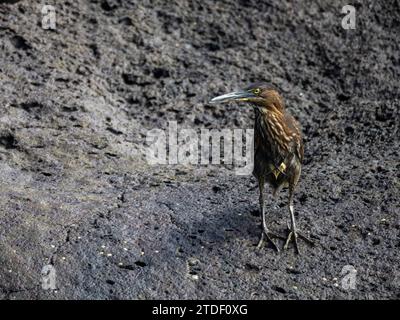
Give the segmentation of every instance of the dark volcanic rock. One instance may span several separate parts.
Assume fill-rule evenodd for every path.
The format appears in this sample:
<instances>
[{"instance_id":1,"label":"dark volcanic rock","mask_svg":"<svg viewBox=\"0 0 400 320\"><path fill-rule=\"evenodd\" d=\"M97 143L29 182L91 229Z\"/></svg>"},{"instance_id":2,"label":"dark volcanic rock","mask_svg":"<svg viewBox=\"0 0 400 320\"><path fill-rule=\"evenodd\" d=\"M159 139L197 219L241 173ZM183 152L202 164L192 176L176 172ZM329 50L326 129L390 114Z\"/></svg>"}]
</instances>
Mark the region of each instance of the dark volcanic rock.
<instances>
[{"instance_id":1,"label":"dark volcanic rock","mask_svg":"<svg viewBox=\"0 0 400 320\"><path fill-rule=\"evenodd\" d=\"M263 299L400 298L399 249L399 177L400 72L399 49L400 13L398 1L356 1L356 30L344 30L341 26L341 5L323 1L138 1L79 1L56 1L56 31L41 29L41 8L33 1L1 1L0 10L0 298L7 299L107 299L200 298ZM252 128L252 109L237 105L212 106L207 103L214 96L259 80L271 82L281 90L289 109L302 125L306 141L305 164L295 200L299 228L311 233L317 245L309 248L302 242L303 256L296 256L293 250L277 254L271 249L255 250L260 228L256 185L253 178L237 176L222 166L150 166L145 159L145 138L148 130L168 127L168 121L177 121L181 128ZM282 192L276 207L268 205L271 228L284 235L288 213L285 205L286 193ZM47 265L53 266L56 273L56 290L42 290L42 268ZM347 290L341 285L348 265L356 270L356 289Z\"/></svg>"}]
</instances>

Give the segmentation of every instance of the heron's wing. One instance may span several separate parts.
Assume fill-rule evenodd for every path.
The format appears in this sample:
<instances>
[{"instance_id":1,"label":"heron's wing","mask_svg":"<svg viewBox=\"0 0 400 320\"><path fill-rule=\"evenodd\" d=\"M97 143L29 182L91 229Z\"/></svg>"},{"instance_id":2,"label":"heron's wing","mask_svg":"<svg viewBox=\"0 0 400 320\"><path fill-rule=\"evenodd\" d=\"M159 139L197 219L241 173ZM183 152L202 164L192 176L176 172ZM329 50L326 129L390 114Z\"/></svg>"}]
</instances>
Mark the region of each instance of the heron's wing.
<instances>
[{"instance_id":1,"label":"heron's wing","mask_svg":"<svg viewBox=\"0 0 400 320\"><path fill-rule=\"evenodd\" d=\"M304 146L303 142L302 135L299 124L298 123L289 113L285 113L284 117L288 128L290 132L289 133L292 138L295 153L298 159L302 162L304 157Z\"/></svg>"}]
</instances>

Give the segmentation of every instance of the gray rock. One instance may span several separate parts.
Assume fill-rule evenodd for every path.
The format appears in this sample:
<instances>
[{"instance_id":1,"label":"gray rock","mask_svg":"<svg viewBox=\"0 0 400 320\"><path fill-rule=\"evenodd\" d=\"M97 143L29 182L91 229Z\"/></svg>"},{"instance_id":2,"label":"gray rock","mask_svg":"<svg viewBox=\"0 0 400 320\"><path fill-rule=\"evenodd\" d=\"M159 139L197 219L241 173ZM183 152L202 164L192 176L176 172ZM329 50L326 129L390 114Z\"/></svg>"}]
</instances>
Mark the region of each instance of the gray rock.
<instances>
[{"instance_id":1,"label":"gray rock","mask_svg":"<svg viewBox=\"0 0 400 320\"><path fill-rule=\"evenodd\" d=\"M399 262L399 125L400 121L398 11L390 2L358 5L356 30L342 30L340 8L321 1L306 3L288 1L204 2L158 1L56 1L57 30L42 30L40 6L30 1L0 6L0 299L290 299L399 299L400 286L395 268ZM210 98L257 80L269 81L279 87L290 110L302 124L306 143L305 165L295 201L300 229L310 232L317 244L313 249L302 244L303 256L296 256L293 249L277 254L271 249L256 250L255 245L261 230L255 181L251 176L238 177L227 167L150 166L145 159L145 138L149 129L168 127L168 121L178 121L180 128L252 128L252 109L237 105L209 106ZM270 197L270 226L283 235L289 215L285 206L286 194L282 193L275 208ZM43 290L41 270L47 265L54 267L56 290ZM356 289L346 289L343 285L349 264L356 270Z\"/></svg>"}]
</instances>

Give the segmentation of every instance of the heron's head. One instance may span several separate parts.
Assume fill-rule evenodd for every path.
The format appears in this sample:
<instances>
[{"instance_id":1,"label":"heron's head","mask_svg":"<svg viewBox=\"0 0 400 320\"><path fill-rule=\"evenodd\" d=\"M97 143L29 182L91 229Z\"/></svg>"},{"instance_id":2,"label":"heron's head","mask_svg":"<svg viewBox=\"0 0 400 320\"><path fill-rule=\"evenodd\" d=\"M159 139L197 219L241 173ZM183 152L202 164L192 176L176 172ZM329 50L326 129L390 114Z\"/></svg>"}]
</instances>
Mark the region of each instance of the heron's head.
<instances>
[{"instance_id":1,"label":"heron's head","mask_svg":"<svg viewBox=\"0 0 400 320\"><path fill-rule=\"evenodd\" d=\"M236 101L241 102L246 102L262 108L272 106L280 110L284 108L284 104L282 98L276 89L272 86L267 84L261 83L255 83L241 90L235 91L222 95L218 96L214 98L209 102L213 104Z\"/></svg>"}]
</instances>

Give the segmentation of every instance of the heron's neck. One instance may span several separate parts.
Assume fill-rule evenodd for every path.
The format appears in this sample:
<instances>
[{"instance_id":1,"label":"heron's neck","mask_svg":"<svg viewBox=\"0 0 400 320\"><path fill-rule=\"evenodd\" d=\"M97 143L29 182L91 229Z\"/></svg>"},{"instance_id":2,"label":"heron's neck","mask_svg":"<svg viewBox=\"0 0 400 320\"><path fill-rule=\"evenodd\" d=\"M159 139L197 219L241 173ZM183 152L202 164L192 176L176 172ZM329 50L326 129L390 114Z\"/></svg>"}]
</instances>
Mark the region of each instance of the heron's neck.
<instances>
[{"instance_id":1,"label":"heron's neck","mask_svg":"<svg viewBox=\"0 0 400 320\"><path fill-rule=\"evenodd\" d=\"M276 146L280 152L287 151L287 143L289 142L288 137L285 131L283 122L283 114L280 110L267 108L263 108L255 107L255 129L261 135L263 139Z\"/></svg>"}]
</instances>

